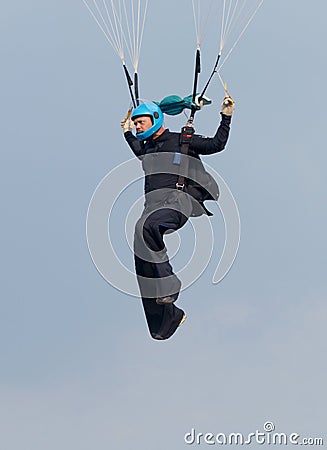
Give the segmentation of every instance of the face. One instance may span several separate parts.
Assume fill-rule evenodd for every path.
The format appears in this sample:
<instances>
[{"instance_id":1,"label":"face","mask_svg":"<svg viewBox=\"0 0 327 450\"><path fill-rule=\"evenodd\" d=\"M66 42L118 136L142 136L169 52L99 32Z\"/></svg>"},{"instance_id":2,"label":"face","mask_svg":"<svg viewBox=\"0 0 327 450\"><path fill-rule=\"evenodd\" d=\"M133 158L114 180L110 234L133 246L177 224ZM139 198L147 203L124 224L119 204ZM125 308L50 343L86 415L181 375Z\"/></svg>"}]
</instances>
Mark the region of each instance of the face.
<instances>
[{"instance_id":1,"label":"face","mask_svg":"<svg viewBox=\"0 0 327 450\"><path fill-rule=\"evenodd\" d=\"M135 121L133 121L136 128L136 133L139 133L144 132L149 129L152 125L152 121L150 117L146 116L142 116L144 117L138 117L133 120Z\"/></svg>"}]
</instances>

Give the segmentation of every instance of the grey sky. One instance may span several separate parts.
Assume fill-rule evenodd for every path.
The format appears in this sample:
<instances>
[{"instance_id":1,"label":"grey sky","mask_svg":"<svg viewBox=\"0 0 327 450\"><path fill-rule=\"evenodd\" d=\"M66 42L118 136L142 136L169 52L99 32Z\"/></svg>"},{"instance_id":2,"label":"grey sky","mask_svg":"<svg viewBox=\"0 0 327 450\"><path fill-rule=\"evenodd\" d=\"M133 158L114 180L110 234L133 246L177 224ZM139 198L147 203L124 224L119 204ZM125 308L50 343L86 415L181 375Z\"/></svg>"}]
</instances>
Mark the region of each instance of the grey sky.
<instances>
[{"instance_id":1,"label":"grey sky","mask_svg":"<svg viewBox=\"0 0 327 450\"><path fill-rule=\"evenodd\" d=\"M236 199L241 217L242 232L239 252L232 270L220 284L212 286L213 262L199 280L181 295L179 302L186 311L189 319L169 342L155 342L149 338L140 302L113 289L97 272L89 256L85 236L87 206L98 183L111 169L133 156L122 138L119 123L128 108L129 100L119 61L89 16L81 1L2 1L0 20L1 95L1 192L2 200L0 334L1 361L0 384L0 450L131 450L178 450L184 447L183 436L193 428L200 432L252 432L271 419L279 432L296 432L303 437L326 437L326 235L326 107L325 19L327 7L324 1L283 0L265 1L262 9L222 71L237 105L227 150L204 159L226 180ZM195 36L191 10L186 18L183 8L191 2L151 1L140 65L142 96L158 100L169 94L189 95L192 85ZM225 93L216 78L207 93L215 103L197 115L196 130L210 136L216 129L220 101ZM218 233L214 257L218 259L224 235L219 210L212 221ZM213 42L206 42L203 51L205 73L212 66L216 47ZM185 120L183 116L166 121L171 129L178 130ZM123 259L132 267L132 254L122 246ZM125 244L117 222L114 236ZM157 17L170 17L172 22L158 24ZM141 182L134 189L141 196ZM181 246L186 245L181 231Z\"/></svg>"}]
</instances>

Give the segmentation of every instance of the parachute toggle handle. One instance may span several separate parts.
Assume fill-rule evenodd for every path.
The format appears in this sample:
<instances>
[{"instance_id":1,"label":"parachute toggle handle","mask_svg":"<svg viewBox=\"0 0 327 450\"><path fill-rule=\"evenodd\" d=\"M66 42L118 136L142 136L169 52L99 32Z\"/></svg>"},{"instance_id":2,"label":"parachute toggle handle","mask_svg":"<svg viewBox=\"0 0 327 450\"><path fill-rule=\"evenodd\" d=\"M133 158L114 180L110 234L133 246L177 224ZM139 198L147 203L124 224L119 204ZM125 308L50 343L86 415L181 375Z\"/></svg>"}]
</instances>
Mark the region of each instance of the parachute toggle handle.
<instances>
[{"instance_id":1,"label":"parachute toggle handle","mask_svg":"<svg viewBox=\"0 0 327 450\"><path fill-rule=\"evenodd\" d=\"M225 82L224 81L223 86L225 94L225 97L230 97L231 99L231 96L228 91L227 88L227 83Z\"/></svg>"},{"instance_id":2,"label":"parachute toggle handle","mask_svg":"<svg viewBox=\"0 0 327 450\"><path fill-rule=\"evenodd\" d=\"M225 81L223 84L223 86L225 94L224 101L223 99L223 104L227 106L229 105L233 105L235 104L234 100L227 89L227 85Z\"/></svg>"},{"instance_id":3,"label":"parachute toggle handle","mask_svg":"<svg viewBox=\"0 0 327 450\"><path fill-rule=\"evenodd\" d=\"M130 119L132 114L133 108L134 107L130 107L128 110L128 111L124 119L122 120L125 122Z\"/></svg>"}]
</instances>

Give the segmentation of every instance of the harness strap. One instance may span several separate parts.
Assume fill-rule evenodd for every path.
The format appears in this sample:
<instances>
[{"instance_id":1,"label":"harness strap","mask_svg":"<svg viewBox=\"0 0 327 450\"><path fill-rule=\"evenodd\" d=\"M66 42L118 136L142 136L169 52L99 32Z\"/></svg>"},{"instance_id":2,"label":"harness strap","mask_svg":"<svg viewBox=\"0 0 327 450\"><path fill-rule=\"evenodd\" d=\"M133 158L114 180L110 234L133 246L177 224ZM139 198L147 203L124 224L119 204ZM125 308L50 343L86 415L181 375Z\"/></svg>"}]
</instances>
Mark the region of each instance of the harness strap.
<instances>
[{"instance_id":1,"label":"harness strap","mask_svg":"<svg viewBox=\"0 0 327 450\"><path fill-rule=\"evenodd\" d=\"M136 101L132 90L133 82L127 68L125 64L123 64L123 67L124 71L128 86L130 94L134 108L138 107L137 106L137 102Z\"/></svg>"},{"instance_id":2,"label":"harness strap","mask_svg":"<svg viewBox=\"0 0 327 450\"><path fill-rule=\"evenodd\" d=\"M181 154L182 155L181 162L179 168L179 175L178 180L175 187L179 190L183 190L185 186L185 175L183 174L188 174L189 159L188 158L188 152L192 137L195 131L193 127L187 125L182 128L180 136Z\"/></svg>"},{"instance_id":3,"label":"harness strap","mask_svg":"<svg viewBox=\"0 0 327 450\"><path fill-rule=\"evenodd\" d=\"M197 94L197 90L199 74L201 73L201 58L200 49L198 48L196 52L195 63L195 68L193 86L192 102L191 111L191 115L189 120L192 124L197 108L196 110L195 103L195 99Z\"/></svg>"}]
</instances>

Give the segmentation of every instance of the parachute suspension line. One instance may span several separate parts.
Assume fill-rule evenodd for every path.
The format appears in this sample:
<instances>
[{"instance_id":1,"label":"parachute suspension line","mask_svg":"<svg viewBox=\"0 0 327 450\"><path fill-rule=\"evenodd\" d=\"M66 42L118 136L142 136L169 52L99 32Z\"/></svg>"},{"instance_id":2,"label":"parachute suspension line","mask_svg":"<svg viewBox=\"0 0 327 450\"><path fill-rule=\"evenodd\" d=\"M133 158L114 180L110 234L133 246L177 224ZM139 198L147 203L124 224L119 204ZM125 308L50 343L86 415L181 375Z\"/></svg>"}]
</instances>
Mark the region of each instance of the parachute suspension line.
<instances>
[{"instance_id":1,"label":"parachute suspension line","mask_svg":"<svg viewBox=\"0 0 327 450\"><path fill-rule=\"evenodd\" d=\"M117 32L119 35L119 39L121 43L121 47L124 48L124 35L122 21L122 11L121 2L119 2L119 16L118 20L119 26L119 33ZM113 0L111 0L112 7L114 10L114 7Z\"/></svg>"},{"instance_id":2,"label":"parachute suspension line","mask_svg":"<svg viewBox=\"0 0 327 450\"><path fill-rule=\"evenodd\" d=\"M218 69L218 73L219 72L233 51L237 45L239 41L242 37L245 32L254 18L256 14L262 5L264 0L260 0L260 1L243 28L241 32L238 36L232 47L231 47L226 56L225 56Z\"/></svg>"},{"instance_id":3,"label":"parachute suspension line","mask_svg":"<svg viewBox=\"0 0 327 450\"><path fill-rule=\"evenodd\" d=\"M123 5L125 22L127 30L127 37L125 32L123 34L123 29L122 20L121 23L123 38L126 46L131 60L134 68L135 66L135 53L134 48L133 41L130 29L130 22L127 11L126 5L126 1L123 0ZM138 104L136 99L134 98L138 96L138 87L136 88L134 84L134 94L132 89L133 83L132 79L128 72L126 67L125 74L127 70L128 76L127 80L130 94L134 108L136 108ZM134 25L134 9L133 0L131 0L132 10L132 22ZM136 80L138 84L138 79L135 80L135 73L134 76L134 83ZM126 41L128 36L128 42Z\"/></svg>"},{"instance_id":4,"label":"parachute suspension line","mask_svg":"<svg viewBox=\"0 0 327 450\"><path fill-rule=\"evenodd\" d=\"M205 17L206 18L201 18L201 1L203 2L203 0L196 0L192 0L192 4L194 21L198 49L201 45L202 41L204 38L204 32L206 31L208 27L207 27L209 20L215 14L211 14L213 5L215 0L210 0L209 6L205 9L207 9L207 13ZM197 3L197 6L194 4Z\"/></svg>"},{"instance_id":5,"label":"parachute suspension line","mask_svg":"<svg viewBox=\"0 0 327 450\"><path fill-rule=\"evenodd\" d=\"M229 0L228 10L226 14L226 0L224 0L223 12L221 28L221 34L220 51L222 51L228 36L231 25L232 25L234 16L238 6L239 0L236 0L233 10L232 14L231 15L232 3L233 0ZM246 0L244 0L245 3Z\"/></svg>"},{"instance_id":6,"label":"parachute suspension line","mask_svg":"<svg viewBox=\"0 0 327 450\"><path fill-rule=\"evenodd\" d=\"M112 35L110 32L106 23L103 19L104 19L102 14L100 14L100 16L104 23L104 28L101 24L99 20L96 16L94 12L90 7L86 0L82 0L84 4L90 13L99 28L102 32L109 43L113 48L120 58L123 63L124 59L124 56L122 48L119 45L116 40ZM99 9L97 4L96 4L95 0L93 0L93 1L97 7L97 11Z\"/></svg>"},{"instance_id":7,"label":"parachute suspension line","mask_svg":"<svg viewBox=\"0 0 327 450\"><path fill-rule=\"evenodd\" d=\"M98 26L105 36L108 41L114 49L119 56L121 60L125 76L127 81L128 87L133 105L136 107L136 103L132 89L133 83L124 60L123 43L123 34L121 14L121 8L119 8L119 17L112 0L111 1L112 8L114 20L114 26L106 2L103 0L103 5L106 12L107 18L115 37L113 38L112 34L102 13L98 5L95 0L93 2L100 17L105 27L103 27L93 11L85 0L83 2L91 14ZM117 27L119 22L119 28Z\"/></svg>"},{"instance_id":8,"label":"parachute suspension line","mask_svg":"<svg viewBox=\"0 0 327 450\"><path fill-rule=\"evenodd\" d=\"M226 82L224 82L219 72L217 72L218 77L222 85L225 92L225 96L230 96L230 95L227 89L227 85Z\"/></svg>"},{"instance_id":9,"label":"parachute suspension line","mask_svg":"<svg viewBox=\"0 0 327 450\"><path fill-rule=\"evenodd\" d=\"M199 97L199 102L204 95L215 73L218 73L225 90L225 94L227 91L219 72L235 48L261 6L264 0L260 0L242 29L231 48L229 50L227 54L221 62L221 57L223 49L225 45L227 38L230 34L232 29L238 21L240 16L244 10L245 4L247 0L243 0L241 5L239 0L235 0L233 7L232 4L233 0L223 0L223 6L221 26L220 48L214 67L206 84L204 88Z\"/></svg>"},{"instance_id":10,"label":"parachute suspension line","mask_svg":"<svg viewBox=\"0 0 327 450\"><path fill-rule=\"evenodd\" d=\"M198 1L198 5L197 12L196 14L195 7L195 0L192 0L193 15L194 19L195 29L197 41L197 47L199 50L200 46L200 27L199 22L197 19L200 15L199 9L200 11L200 5Z\"/></svg>"},{"instance_id":11,"label":"parachute suspension line","mask_svg":"<svg viewBox=\"0 0 327 450\"><path fill-rule=\"evenodd\" d=\"M135 24L135 15L134 4L133 0L131 0L131 8L132 12L131 16L132 18L132 37L133 35L132 48L134 57L133 64L135 67L135 62L136 54L135 56L136 48L136 41Z\"/></svg>"},{"instance_id":12,"label":"parachute suspension line","mask_svg":"<svg viewBox=\"0 0 327 450\"><path fill-rule=\"evenodd\" d=\"M105 0L102 0L107 16L109 22L113 31L115 37L120 49L123 49L123 43L121 34L119 31L117 22L120 18L117 18L117 12L113 4L112 0L111 1L112 6L114 23L115 27L113 27L113 25L109 12L107 5ZM121 27L120 25L120 29L121 31Z\"/></svg>"},{"instance_id":13,"label":"parachute suspension line","mask_svg":"<svg viewBox=\"0 0 327 450\"><path fill-rule=\"evenodd\" d=\"M136 59L139 60L138 44L139 40L140 26L140 11L141 7L140 4L140 0L138 0L138 6L137 23L136 32L135 47L135 51Z\"/></svg>"},{"instance_id":14,"label":"parachute suspension line","mask_svg":"<svg viewBox=\"0 0 327 450\"><path fill-rule=\"evenodd\" d=\"M124 15L124 19L126 31L125 34L123 31L123 39L127 48L135 72L139 71L138 70L138 66L144 31L145 23L149 0L146 1L143 11L143 18L141 21L141 15L142 11L141 4L141 0L138 0L137 7L137 12L134 10L136 9L133 2L135 0L131 0L131 12L129 16L126 4L126 0L121 0L123 4Z\"/></svg>"},{"instance_id":15,"label":"parachute suspension line","mask_svg":"<svg viewBox=\"0 0 327 450\"><path fill-rule=\"evenodd\" d=\"M234 5L232 14L231 15L232 4L232 0L230 0L228 15L227 19L226 20L225 27L221 44L221 48L223 48L231 33L233 29L238 22L246 4L247 0L243 0L243 5L239 8L238 9L239 1L240 0L236 0L235 5Z\"/></svg>"},{"instance_id":16,"label":"parachute suspension line","mask_svg":"<svg viewBox=\"0 0 327 450\"><path fill-rule=\"evenodd\" d=\"M225 88L225 83L222 78L221 74L218 72L217 73L218 77L223 87Z\"/></svg>"},{"instance_id":17,"label":"parachute suspension line","mask_svg":"<svg viewBox=\"0 0 327 450\"><path fill-rule=\"evenodd\" d=\"M127 12L125 0L123 0L124 14L125 22L127 30L127 37L126 35L126 31L124 34L124 41L130 57L130 58L133 64L134 63L134 59L132 53L132 49L133 47L131 34L130 30L128 14ZM127 43L127 39L128 37L128 41Z\"/></svg>"},{"instance_id":18,"label":"parachute suspension line","mask_svg":"<svg viewBox=\"0 0 327 450\"><path fill-rule=\"evenodd\" d=\"M129 17L127 10L126 1L127 0L123 0L124 17L126 26L127 33L123 34L124 41L128 50L129 55L133 65L134 71L134 90L136 103L138 106L140 97L139 90L138 67L142 43L149 0L146 0L143 12L143 19L141 22L141 0L138 0L137 5L137 12L135 11L134 0L131 0L131 13Z\"/></svg>"},{"instance_id":19,"label":"parachute suspension line","mask_svg":"<svg viewBox=\"0 0 327 450\"><path fill-rule=\"evenodd\" d=\"M133 47L134 57L134 90L136 102L137 106L139 106L139 92L138 71L137 73L138 67L139 56L138 49L138 43L139 34L140 12L140 0L138 0L138 10L137 17L136 32L135 29L135 24L133 19L133 43L134 49ZM133 0L132 3L132 17L134 17L134 9Z\"/></svg>"},{"instance_id":20,"label":"parachute suspension line","mask_svg":"<svg viewBox=\"0 0 327 450\"><path fill-rule=\"evenodd\" d=\"M135 41L139 44L136 47L137 64L135 68L136 72L137 71L140 54L143 38L144 31L145 25L145 21L147 13L148 6L149 0L146 0L144 11L143 20L141 24L141 20L140 15L141 11L140 0L139 0L138 19L137 36L137 40Z\"/></svg>"},{"instance_id":21,"label":"parachute suspension line","mask_svg":"<svg viewBox=\"0 0 327 450\"><path fill-rule=\"evenodd\" d=\"M140 15L141 11L141 0L139 0L138 5L137 28L135 43L135 52L134 75L134 84L135 96L137 107L140 102L139 88L138 71L138 66L143 37L144 32L146 13L147 15L148 1L150 0L146 0L143 21L141 25L141 19Z\"/></svg>"},{"instance_id":22,"label":"parachute suspension line","mask_svg":"<svg viewBox=\"0 0 327 450\"><path fill-rule=\"evenodd\" d=\"M223 38L224 24L225 23L224 19L225 15L226 1L224 0L223 4L223 8L221 24L220 41L220 48L219 53L221 53L222 49Z\"/></svg>"},{"instance_id":23,"label":"parachute suspension line","mask_svg":"<svg viewBox=\"0 0 327 450\"><path fill-rule=\"evenodd\" d=\"M188 125L192 126L194 119L195 114L197 110L195 103L198 87L199 74L201 73L201 54L200 49L202 37L201 32L202 29L206 29L206 25L210 16L210 12L212 8L214 0L210 0L210 4L205 21L205 26L201 20L201 11L200 4L201 0L192 0L192 4L194 20L197 42L197 46L195 58L195 65L193 85L192 100L191 112L190 116L188 120Z\"/></svg>"},{"instance_id":24,"label":"parachute suspension line","mask_svg":"<svg viewBox=\"0 0 327 450\"><path fill-rule=\"evenodd\" d=\"M82 0L89 12L111 46L118 55L122 63L133 105L136 107L139 102L139 84L138 67L142 43L149 0ZM134 69L134 83L128 71L125 61L125 50L129 57ZM132 89L134 84L134 94Z\"/></svg>"},{"instance_id":25,"label":"parachute suspension line","mask_svg":"<svg viewBox=\"0 0 327 450\"><path fill-rule=\"evenodd\" d=\"M207 82L200 95L199 100L200 101L203 97L204 96L207 89L215 73L217 72L218 68L219 60L220 62L221 53L219 52L213 69Z\"/></svg>"},{"instance_id":26,"label":"parachute suspension line","mask_svg":"<svg viewBox=\"0 0 327 450\"><path fill-rule=\"evenodd\" d=\"M92 0L95 6L99 16L101 19L106 29L108 34L111 38L114 43L115 41L115 46L113 47L117 50L116 51L121 58L123 58L123 51L122 44L119 40L119 34L118 36L116 32L115 34L115 29L106 4L105 0L101 0L103 1L104 9L106 10L109 24L110 24L111 30L110 30L108 25L104 17L104 16L99 7L96 0ZM113 10L113 16L115 19L115 10Z\"/></svg>"}]
</instances>

